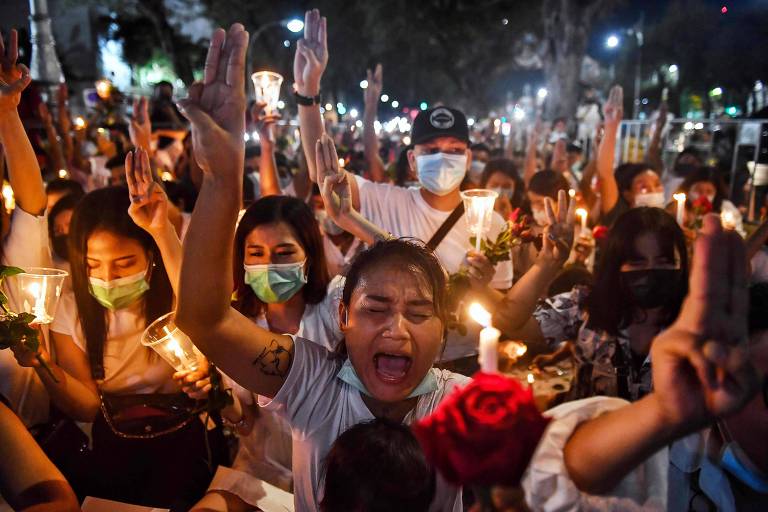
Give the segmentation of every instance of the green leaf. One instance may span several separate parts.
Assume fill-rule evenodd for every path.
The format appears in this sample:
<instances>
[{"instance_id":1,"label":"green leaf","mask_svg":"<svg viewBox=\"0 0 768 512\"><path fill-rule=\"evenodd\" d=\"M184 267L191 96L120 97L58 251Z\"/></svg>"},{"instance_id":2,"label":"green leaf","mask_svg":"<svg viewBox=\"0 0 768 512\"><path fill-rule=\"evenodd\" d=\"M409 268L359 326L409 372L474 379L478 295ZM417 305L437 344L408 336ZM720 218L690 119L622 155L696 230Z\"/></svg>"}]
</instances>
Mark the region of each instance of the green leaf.
<instances>
[{"instance_id":1,"label":"green leaf","mask_svg":"<svg viewBox=\"0 0 768 512\"><path fill-rule=\"evenodd\" d=\"M0 265L0 279L7 277L11 277L25 272L26 271L18 267Z\"/></svg>"}]
</instances>

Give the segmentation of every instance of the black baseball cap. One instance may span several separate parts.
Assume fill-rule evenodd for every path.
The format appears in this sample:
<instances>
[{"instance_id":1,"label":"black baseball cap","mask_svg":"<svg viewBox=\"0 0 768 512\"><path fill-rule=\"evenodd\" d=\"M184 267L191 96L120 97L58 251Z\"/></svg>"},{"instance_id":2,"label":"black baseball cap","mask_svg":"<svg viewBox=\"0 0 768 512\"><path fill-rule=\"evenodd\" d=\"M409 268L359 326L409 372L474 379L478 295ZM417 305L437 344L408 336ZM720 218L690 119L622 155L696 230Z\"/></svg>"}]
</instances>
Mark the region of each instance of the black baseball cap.
<instances>
[{"instance_id":1,"label":"black baseball cap","mask_svg":"<svg viewBox=\"0 0 768 512\"><path fill-rule=\"evenodd\" d=\"M442 106L422 111L417 115L413 122L411 134L411 144L422 144L439 137L454 137L465 142L469 143L469 131L466 116L459 110Z\"/></svg>"}]
</instances>

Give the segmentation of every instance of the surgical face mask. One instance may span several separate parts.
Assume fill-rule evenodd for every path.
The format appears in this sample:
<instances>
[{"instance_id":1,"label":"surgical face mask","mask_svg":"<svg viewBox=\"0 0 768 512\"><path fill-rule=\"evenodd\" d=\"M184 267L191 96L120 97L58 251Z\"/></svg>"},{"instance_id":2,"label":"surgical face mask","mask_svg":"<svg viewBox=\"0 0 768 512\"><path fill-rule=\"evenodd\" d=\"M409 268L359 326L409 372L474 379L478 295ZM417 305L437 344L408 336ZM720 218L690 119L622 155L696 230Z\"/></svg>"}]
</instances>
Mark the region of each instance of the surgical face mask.
<instances>
[{"instance_id":1,"label":"surgical face mask","mask_svg":"<svg viewBox=\"0 0 768 512\"><path fill-rule=\"evenodd\" d=\"M308 282L304 269L307 260L298 263L276 264L244 265L245 273L245 283L249 285L258 298L264 303L282 303L294 296Z\"/></svg>"},{"instance_id":2,"label":"surgical face mask","mask_svg":"<svg viewBox=\"0 0 768 512\"><path fill-rule=\"evenodd\" d=\"M51 243L54 254L59 258L63 260L68 260L68 235L64 234L62 235L56 235L52 238Z\"/></svg>"},{"instance_id":3,"label":"surgical face mask","mask_svg":"<svg viewBox=\"0 0 768 512\"><path fill-rule=\"evenodd\" d=\"M510 187L494 187L490 189L498 193L500 198L502 197L506 197L507 199L511 200L514 194L514 188Z\"/></svg>"},{"instance_id":4,"label":"surgical face mask","mask_svg":"<svg viewBox=\"0 0 768 512\"><path fill-rule=\"evenodd\" d=\"M537 209L532 209L533 218L537 225L541 226L545 226L549 224L549 220L547 216L546 211L542 209L541 210Z\"/></svg>"},{"instance_id":5,"label":"surgical face mask","mask_svg":"<svg viewBox=\"0 0 768 512\"><path fill-rule=\"evenodd\" d=\"M416 156L417 173L419 181L425 189L439 196L446 195L458 187L461 183L466 173L467 154L455 155L444 153L436 153L434 154Z\"/></svg>"},{"instance_id":6,"label":"surgical face mask","mask_svg":"<svg viewBox=\"0 0 768 512\"><path fill-rule=\"evenodd\" d=\"M370 397L373 397L360 379L351 363L350 359L347 359L338 373L336 377L360 392ZM429 370L418 386L409 394L407 398L411 398L430 393L438 390L437 380L433 372Z\"/></svg>"},{"instance_id":7,"label":"surgical face mask","mask_svg":"<svg viewBox=\"0 0 768 512\"><path fill-rule=\"evenodd\" d=\"M620 278L625 292L630 296L634 305L641 309L650 309L657 308L669 303L680 291L682 271L678 269L645 269L640 270L621 272Z\"/></svg>"},{"instance_id":8,"label":"surgical face mask","mask_svg":"<svg viewBox=\"0 0 768 512\"><path fill-rule=\"evenodd\" d=\"M338 235L345 231L335 223L325 210L317 210L315 213L315 217L318 223L322 230L325 234L333 236Z\"/></svg>"},{"instance_id":9,"label":"surgical face mask","mask_svg":"<svg viewBox=\"0 0 768 512\"><path fill-rule=\"evenodd\" d=\"M656 192L652 193L640 193L635 195L634 204L635 207L647 207L664 208L665 204L665 198L663 192Z\"/></svg>"},{"instance_id":10,"label":"surgical face mask","mask_svg":"<svg viewBox=\"0 0 768 512\"><path fill-rule=\"evenodd\" d=\"M480 183L485 168L485 164L484 162L473 160L470 165L469 176L470 181L474 183Z\"/></svg>"},{"instance_id":11,"label":"surgical face mask","mask_svg":"<svg viewBox=\"0 0 768 512\"><path fill-rule=\"evenodd\" d=\"M108 281L104 281L93 277L89 277L90 289L91 295L104 307L111 310L117 310L125 308L137 301L140 298L149 290L149 284L146 278L148 272L146 270L129 276Z\"/></svg>"},{"instance_id":12,"label":"surgical face mask","mask_svg":"<svg viewBox=\"0 0 768 512\"><path fill-rule=\"evenodd\" d=\"M756 492L762 494L768 494L768 476L760 471L736 442L730 439L730 433L724 432L725 436L728 441L721 453L719 461L719 465L729 473Z\"/></svg>"}]
</instances>

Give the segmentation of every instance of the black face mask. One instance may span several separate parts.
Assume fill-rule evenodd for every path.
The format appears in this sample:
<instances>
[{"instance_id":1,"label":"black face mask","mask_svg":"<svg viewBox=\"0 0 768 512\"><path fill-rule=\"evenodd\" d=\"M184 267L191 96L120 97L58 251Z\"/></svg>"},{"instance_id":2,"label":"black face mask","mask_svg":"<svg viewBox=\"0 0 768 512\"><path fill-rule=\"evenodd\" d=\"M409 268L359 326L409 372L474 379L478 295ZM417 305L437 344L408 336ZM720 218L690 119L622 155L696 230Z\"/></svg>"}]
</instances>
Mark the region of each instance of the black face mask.
<instances>
[{"instance_id":1,"label":"black face mask","mask_svg":"<svg viewBox=\"0 0 768 512\"><path fill-rule=\"evenodd\" d=\"M64 260L68 260L68 235L55 235L51 241L54 254L58 257Z\"/></svg>"},{"instance_id":2,"label":"black face mask","mask_svg":"<svg viewBox=\"0 0 768 512\"><path fill-rule=\"evenodd\" d=\"M678 269L647 269L633 271L621 272L621 282L625 292L630 296L634 305L642 309L651 309L660 307L668 303L679 293L682 276L682 271Z\"/></svg>"}]
</instances>

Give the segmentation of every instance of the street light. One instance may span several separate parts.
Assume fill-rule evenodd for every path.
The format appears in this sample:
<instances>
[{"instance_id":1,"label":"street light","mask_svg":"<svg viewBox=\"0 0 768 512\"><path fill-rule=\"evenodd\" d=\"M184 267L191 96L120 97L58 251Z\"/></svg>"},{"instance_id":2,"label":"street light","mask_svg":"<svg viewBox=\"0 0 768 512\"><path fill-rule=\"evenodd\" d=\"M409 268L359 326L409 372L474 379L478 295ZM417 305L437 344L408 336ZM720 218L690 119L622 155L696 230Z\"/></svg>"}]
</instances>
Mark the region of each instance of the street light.
<instances>
[{"instance_id":1,"label":"street light","mask_svg":"<svg viewBox=\"0 0 768 512\"><path fill-rule=\"evenodd\" d=\"M359 84L360 88L363 89L367 89L368 85L369 85L367 80L363 79Z\"/></svg>"},{"instance_id":2,"label":"street light","mask_svg":"<svg viewBox=\"0 0 768 512\"><path fill-rule=\"evenodd\" d=\"M399 106L399 102L397 100L393 100L391 103L392 107L394 108L398 108Z\"/></svg>"},{"instance_id":3,"label":"street light","mask_svg":"<svg viewBox=\"0 0 768 512\"><path fill-rule=\"evenodd\" d=\"M613 34L608 36L606 40L605 44L607 48L612 49L616 48L619 44L620 41L618 36L617 36Z\"/></svg>"},{"instance_id":4,"label":"street light","mask_svg":"<svg viewBox=\"0 0 768 512\"><path fill-rule=\"evenodd\" d=\"M668 67L668 70L670 74L674 74L678 72L679 69L677 65L673 64Z\"/></svg>"},{"instance_id":5,"label":"street light","mask_svg":"<svg viewBox=\"0 0 768 512\"><path fill-rule=\"evenodd\" d=\"M383 94L381 97L381 101L385 103L389 101L389 96L387 94Z\"/></svg>"},{"instance_id":6,"label":"street light","mask_svg":"<svg viewBox=\"0 0 768 512\"><path fill-rule=\"evenodd\" d=\"M285 25L288 30L293 33L297 33L301 32L304 28L304 22L298 18L294 18L287 21Z\"/></svg>"},{"instance_id":7,"label":"street light","mask_svg":"<svg viewBox=\"0 0 768 512\"><path fill-rule=\"evenodd\" d=\"M548 92L546 88L539 88L537 92L537 95L539 99L545 99L548 94Z\"/></svg>"}]
</instances>

